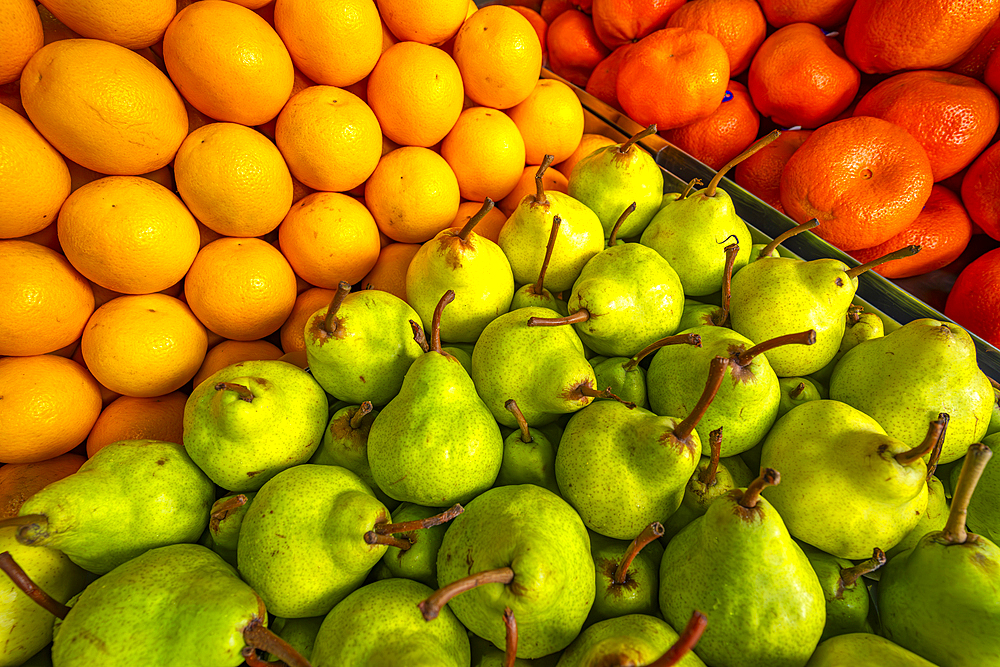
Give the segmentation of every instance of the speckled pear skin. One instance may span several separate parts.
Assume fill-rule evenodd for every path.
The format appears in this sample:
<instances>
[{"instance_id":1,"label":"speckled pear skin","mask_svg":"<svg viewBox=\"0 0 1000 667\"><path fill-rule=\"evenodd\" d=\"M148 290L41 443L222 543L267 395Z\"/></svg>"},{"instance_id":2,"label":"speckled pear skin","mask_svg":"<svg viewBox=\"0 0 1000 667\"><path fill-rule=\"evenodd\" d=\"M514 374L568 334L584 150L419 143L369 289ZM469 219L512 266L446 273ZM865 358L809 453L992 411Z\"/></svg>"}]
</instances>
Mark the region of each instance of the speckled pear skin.
<instances>
[{"instance_id":1,"label":"speckled pear skin","mask_svg":"<svg viewBox=\"0 0 1000 667\"><path fill-rule=\"evenodd\" d=\"M613 393L624 401L634 402L638 407L649 408L646 387L646 368L637 365L632 371L626 371L623 366L630 361L630 357L612 357L610 358L591 358L596 380L596 386L602 389L610 388Z\"/></svg>"},{"instance_id":2,"label":"speckled pear skin","mask_svg":"<svg viewBox=\"0 0 1000 667\"><path fill-rule=\"evenodd\" d=\"M780 515L766 499L759 497L756 508L749 510L737 505L743 491L735 490L728 495L715 501L704 515L692 521L666 545L660 569L660 607L666 621L673 627L683 627L694 608L702 611L709 621L694 652L712 667L804 667L819 640L825 623L825 600L819 580L802 551L789 535Z\"/></svg>"},{"instance_id":3,"label":"speckled pear skin","mask_svg":"<svg viewBox=\"0 0 1000 667\"><path fill-rule=\"evenodd\" d=\"M275 616L269 629L290 644L301 655L307 660L310 659L317 634L325 617L320 616L297 619L289 619ZM273 660L280 659L276 656L269 654L266 659Z\"/></svg>"},{"instance_id":4,"label":"speckled pear skin","mask_svg":"<svg viewBox=\"0 0 1000 667\"><path fill-rule=\"evenodd\" d=\"M803 403L814 400L819 400L823 397L819 387L813 379L802 377L793 377L789 378L779 378L780 396L778 410L778 417L782 416L795 407ZM796 391L800 383L804 388L793 397L791 393Z\"/></svg>"},{"instance_id":5,"label":"speckled pear skin","mask_svg":"<svg viewBox=\"0 0 1000 667\"><path fill-rule=\"evenodd\" d=\"M370 488L353 473L338 466L304 464L281 472L261 488L244 517L237 550L239 571L245 580L260 594L271 613L288 618L299 618L323 615L363 582L368 573L385 553L386 546L365 544L364 536L377 522L390 521L389 512L375 497Z\"/></svg>"},{"instance_id":6,"label":"speckled pear skin","mask_svg":"<svg viewBox=\"0 0 1000 667\"><path fill-rule=\"evenodd\" d=\"M471 660L468 633L447 606L442 609L440 615L432 621L425 621L417 605L435 592L424 584L407 579L393 578L371 583L355 591L335 606L325 619L316 638L311 659L312 667L343 667L347 665L364 665L374 667L389 667L403 665L418 667L467 667Z\"/></svg>"},{"instance_id":7,"label":"speckled pear skin","mask_svg":"<svg viewBox=\"0 0 1000 667\"><path fill-rule=\"evenodd\" d=\"M237 571L210 550L197 544L178 544L153 549L127 562L90 584L76 600L60 626L53 643L53 663L57 665L87 665L165 667L184 664L208 667L236 667L244 662L240 652L245 645L242 632L249 623L257 622L266 625L267 615L259 597L239 577Z\"/></svg>"},{"instance_id":8,"label":"speckled pear skin","mask_svg":"<svg viewBox=\"0 0 1000 667\"><path fill-rule=\"evenodd\" d=\"M934 664L880 636L868 633L852 633L834 637L823 641L817 648L806 667L855 667L860 664L872 664L881 667L936 667Z\"/></svg>"},{"instance_id":9,"label":"speckled pear skin","mask_svg":"<svg viewBox=\"0 0 1000 667\"><path fill-rule=\"evenodd\" d=\"M592 532L591 537L591 549L596 571L596 592L594 604L588 617L588 625L610 618L634 614L658 615L659 582L659 566L664 548L658 539L646 545L633 560L626 574L625 583L619 585L614 582L614 575L632 540L616 540Z\"/></svg>"},{"instance_id":10,"label":"speckled pear skin","mask_svg":"<svg viewBox=\"0 0 1000 667\"><path fill-rule=\"evenodd\" d=\"M994 393L989 380L977 365L975 347L970 335L957 324L925 318L914 320L885 336L861 343L845 353L834 369L829 386L830 398L847 403L871 416L892 436L912 446L919 444L926 433L926 424L945 411L950 417L940 459L942 465L964 456L970 444L980 441L986 434L994 403Z\"/></svg>"},{"instance_id":11,"label":"speckled pear skin","mask_svg":"<svg viewBox=\"0 0 1000 667\"><path fill-rule=\"evenodd\" d=\"M53 483L38 492L22 505L19 515L41 514L47 518L47 526L32 524L21 531L22 541L37 546L47 546L64 552L77 565L94 574L104 574L149 549L170 544L196 542L207 526L215 492L213 483L190 458L182 445L152 440L131 440L110 444L88 459L75 474Z\"/></svg>"},{"instance_id":12,"label":"speckled pear skin","mask_svg":"<svg viewBox=\"0 0 1000 667\"><path fill-rule=\"evenodd\" d=\"M968 529L989 539L995 543L1000 542L1000 461L992 459L986 465L976 487L976 491L970 500L967 518ZM982 442L995 452L1000 452L1000 434L986 436ZM951 487L955 487L962 467L957 464L952 470ZM933 530L942 530L946 521L946 515Z\"/></svg>"},{"instance_id":13,"label":"speckled pear skin","mask_svg":"<svg viewBox=\"0 0 1000 667\"><path fill-rule=\"evenodd\" d=\"M739 456L721 458L717 470L715 483L710 486L701 481L700 476L710 463L709 457L702 456L686 486L681 504L675 512L663 523L664 529L663 541L667 542L685 526L697 517L703 515L714 500L726 494L734 488L745 488L752 482L755 476Z\"/></svg>"},{"instance_id":14,"label":"speckled pear skin","mask_svg":"<svg viewBox=\"0 0 1000 667\"><path fill-rule=\"evenodd\" d=\"M598 665L611 665L628 664L643 665L650 664L664 654L678 639L679 635L668 623L652 615L640 614L630 614L604 620L587 627L562 655L556 667L592 667ZM682 667L704 667L705 663L693 652L689 652L676 664Z\"/></svg>"},{"instance_id":15,"label":"speckled pear skin","mask_svg":"<svg viewBox=\"0 0 1000 667\"><path fill-rule=\"evenodd\" d=\"M322 442L309 460L309 464L336 465L347 468L359 476L365 483L369 485L384 505L391 501L377 486L372 476L367 453L367 442L371 427L379 411L376 408L362 417L357 428L352 427L351 422L360 407L359 405L349 405L333 411L323 435Z\"/></svg>"},{"instance_id":16,"label":"speckled pear skin","mask_svg":"<svg viewBox=\"0 0 1000 667\"><path fill-rule=\"evenodd\" d=\"M933 475L927 480L928 496L928 502L925 511L920 515L917 525L898 543L890 549L886 550L887 557L891 558L915 546L923 536L929 533L943 530L947 522L949 511L949 500L943 485L937 476ZM978 487L982 487L982 477ZM960 470L961 466L957 466L955 470Z\"/></svg>"},{"instance_id":17,"label":"speckled pear skin","mask_svg":"<svg viewBox=\"0 0 1000 667\"><path fill-rule=\"evenodd\" d=\"M222 509L222 504L241 494L231 494L218 499L212 506L210 518L207 532L199 543L209 547L218 554L233 567L237 566L237 550L239 534L245 514L257 492L245 492L246 502L242 505L227 511Z\"/></svg>"},{"instance_id":18,"label":"speckled pear skin","mask_svg":"<svg viewBox=\"0 0 1000 667\"><path fill-rule=\"evenodd\" d=\"M411 541L411 547L405 550L392 546L388 547L381 562L386 565L391 576L409 579L422 583L434 589L438 588L437 573L437 554L448 527L448 523L412 531L408 533L397 533L396 536ZM445 511L448 508L427 507L403 502L393 513L393 520L397 523L425 519Z\"/></svg>"},{"instance_id":19,"label":"speckled pear skin","mask_svg":"<svg viewBox=\"0 0 1000 667\"><path fill-rule=\"evenodd\" d=\"M514 578L511 584L490 583L461 594L451 600L448 605L463 625L501 649L505 644L504 607L511 607L517 621L519 637L517 656L528 659L542 657L563 649L578 635L589 612L595 596L595 571L590 549L590 539L582 520L568 503L548 490L531 484L492 488L469 502L464 513L452 521L438 554L438 581L443 586L475 573L506 567L513 568Z\"/></svg>"},{"instance_id":20,"label":"speckled pear skin","mask_svg":"<svg viewBox=\"0 0 1000 667\"><path fill-rule=\"evenodd\" d=\"M901 465L894 456L911 448L906 443L887 435L875 420L845 403L825 399L805 403L791 410L775 424L764 441L761 452L761 466L781 470L781 484L766 489L762 494L777 508L793 537L841 558L865 559L871 556L873 548L890 549L915 527L927 506L926 464L921 459L908 466Z\"/></svg>"},{"instance_id":21,"label":"speckled pear skin","mask_svg":"<svg viewBox=\"0 0 1000 667\"><path fill-rule=\"evenodd\" d=\"M818 578L823 588L826 601L826 622L820 642L834 636L858 632L872 632L868 621L869 605L869 592L865 581L862 576L849 586L841 586L841 571L852 567L854 562L834 556L805 544L803 550Z\"/></svg>"}]
</instances>

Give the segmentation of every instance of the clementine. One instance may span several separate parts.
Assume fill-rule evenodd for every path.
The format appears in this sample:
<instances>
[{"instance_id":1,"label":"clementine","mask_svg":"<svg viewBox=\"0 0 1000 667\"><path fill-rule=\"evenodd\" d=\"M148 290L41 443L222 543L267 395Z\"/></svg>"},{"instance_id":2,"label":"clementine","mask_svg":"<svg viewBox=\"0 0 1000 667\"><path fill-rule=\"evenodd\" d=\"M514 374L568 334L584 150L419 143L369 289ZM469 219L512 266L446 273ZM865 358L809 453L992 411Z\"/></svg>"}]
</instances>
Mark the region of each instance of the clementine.
<instances>
[{"instance_id":1,"label":"clementine","mask_svg":"<svg viewBox=\"0 0 1000 667\"><path fill-rule=\"evenodd\" d=\"M661 135L674 145L715 170L721 169L724 165L755 141L760 125L759 115L745 86L735 81L730 81L724 100L717 110L707 117L696 121L688 125L664 131Z\"/></svg>"},{"instance_id":2,"label":"clementine","mask_svg":"<svg viewBox=\"0 0 1000 667\"><path fill-rule=\"evenodd\" d=\"M767 23L761 8L755 0L694 0L683 4L669 17L666 26L701 29L716 37L723 44L729 57L730 65L730 77L736 77L748 68L756 52L765 39L767 30Z\"/></svg>"},{"instance_id":3,"label":"clementine","mask_svg":"<svg viewBox=\"0 0 1000 667\"><path fill-rule=\"evenodd\" d=\"M961 198L972 219L987 235L1000 241L1000 143L995 143L988 148L972 163L962 180L961 187Z\"/></svg>"}]
</instances>

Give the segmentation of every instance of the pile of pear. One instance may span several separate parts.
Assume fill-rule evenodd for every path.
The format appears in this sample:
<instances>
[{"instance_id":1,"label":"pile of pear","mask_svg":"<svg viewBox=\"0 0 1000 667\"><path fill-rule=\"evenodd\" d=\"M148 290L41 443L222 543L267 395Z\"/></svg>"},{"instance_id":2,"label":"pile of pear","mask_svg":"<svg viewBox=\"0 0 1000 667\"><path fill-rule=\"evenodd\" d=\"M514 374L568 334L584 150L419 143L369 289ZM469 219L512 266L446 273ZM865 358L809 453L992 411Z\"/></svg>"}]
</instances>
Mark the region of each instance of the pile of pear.
<instances>
[{"instance_id":1,"label":"pile of pear","mask_svg":"<svg viewBox=\"0 0 1000 667\"><path fill-rule=\"evenodd\" d=\"M758 247L720 183L728 165L704 188L664 194L662 170L638 144L645 133L597 150L576 164L566 194L539 189L522 200L494 243L467 226L443 231L419 250L406 275L407 299L342 283L334 300L305 323L308 369L279 361L241 362L221 370L194 388L185 407L183 443L123 440L99 451L73 475L45 487L0 525L0 665L111 666L402 665L812 667L870 664L904 667L1000 664L1000 463L987 464L1000 432L997 390L978 367L971 337L956 324L922 318L887 331L881 318L854 305L860 268L832 259L806 261L779 253L782 237ZM788 232L809 233L813 221Z\"/></svg>"}]
</instances>

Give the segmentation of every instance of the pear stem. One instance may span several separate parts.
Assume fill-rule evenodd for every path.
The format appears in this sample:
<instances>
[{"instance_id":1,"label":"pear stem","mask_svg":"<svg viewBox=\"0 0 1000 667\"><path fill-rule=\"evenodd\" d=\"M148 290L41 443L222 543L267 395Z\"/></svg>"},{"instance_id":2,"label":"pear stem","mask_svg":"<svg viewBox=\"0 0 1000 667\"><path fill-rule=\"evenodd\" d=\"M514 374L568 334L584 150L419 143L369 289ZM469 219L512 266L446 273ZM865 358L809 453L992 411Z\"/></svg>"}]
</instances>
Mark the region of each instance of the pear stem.
<instances>
[{"instance_id":1,"label":"pear stem","mask_svg":"<svg viewBox=\"0 0 1000 667\"><path fill-rule=\"evenodd\" d=\"M723 427L721 426L709 433L710 455L710 459L708 465L699 477L699 481L708 487L716 486L717 480L717 473L721 457L721 450Z\"/></svg>"},{"instance_id":2,"label":"pear stem","mask_svg":"<svg viewBox=\"0 0 1000 667\"><path fill-rule=\"evenodd\" d=\"M434 527L449 522L464 512L464 507L460 504L455 504L450 508L438 514L422 519L396 523L379 523L374 526L374 532L380 535L397 534Z\"/></svg>"},{"instance_id":3,"label":"pear stem","mask_svg":"<svg viewBox=\"0 0 1000 667\"><path fill-rule=\"evenodd\" d=\"M645 357L664 346L676 344L688 344L697 347L701 347L701 338L699 334L688 333L666 337L652 343L638 352L623 365L623 369L627 372L633 371Z\"/></svg>"},{"instance_id":4,"label":"pear stem","mask_svg":"<svg viewBox=\"0 0 1000 667\"><path fill-rule=\"evenodd\" d=\"M340 281L337 291L332 300L328 308L324 321L323 329L329 335L333 334L339 329L339 324L336 318L338 312L344 300L351 290L351 285L345 281Z\"/></svg>"},{"instance_id":5,"label":"pear stem","mask_svg":"<svg viewBox=\"0 0 1000 667\"><path fill-rule=\"evenodd\" d=\"M409 320L413 334L413 339L421 348L426 353L430 349L426 339L425 332L419 324L413 320Z\"/></svg>"},{"instance_id":6,"label":"pear stem","mask_svg":"<svg viewBox=\"0 0 1000 667\"><path fill-rule=\"evenodd\" d=\"M966 528L966 522L969 503L982 472L992 455L992 451L985 445L981 443L973 443L969 447L957 482L954 491L947 522L940 537L948 544L963 544L970 538Z\"/></svg>"},{"instance_id":7,"label":"pear stem","mask_svg":"<svg viewBox=\"0 0 1000 667\"><path fill-rule=\"evenodd\" d=\"M853 304L848 307L847 316L846 314L848 327L852 327L860 322L863 307Z\"/></svg>"},{"instance_id":8,"label":"pear stem","mask_svg":"<svg viewBox=\"0 0 1000 667\"><path fill-rule=\"evenodd\" d=\"M533 442L526 419L514 399L510 399L505 402L504 407L513 414L520 430L520 438L522 442L527 443Z\"/></svg>"},{"instance_id":9,"label":"pear stem","mask_svg":"<svg viewBox=\"0 0 1000 667\"><path fill-rule=\"evenodd\" d=\"M546 154L543 159L534 177L536 188L535 203L543 206L549 204L545 192L543 182L543 175L554 160L554 155Z\"/></svg>"},{"instance_id":10,"label":"pear stem","mask_svg":"<svg viewBox=\"0 0 1000 667\"><path fill-rule=\"evenodd\" d=\"M789 393L789 397L793 400L797 398L802 394L805 389L805 385L804 382L799 382Z\"/></svg>"},{"instance_id":11,"label":"pear stem","mask_svg":"<svg viewBox=\"0 0 1000 667\"><path fill-rule=\"evenodd\" d=\"M352 430L358 430L361 426L362 421L365 416L372 412L373 406L370 401L364 401L354 413L349 421L349 424Z\"/></svg>"},{"instance_id":12,"label":"pear stem","mask_svg":"<svg viewBox=\"0 0 1000 667\"><path fill-rule=\"evenodd\" d=\"M848 277L853 280L856 277L865 272L886 262L907 257L914 255L921 250L921 246L917 245L909 245L868 262L852 268L846 271Z\"/></svg>"},{"instance_id":13,"label":"pear stem","mask_svg":"<svg viewBox=\"0 0 1000 667\"><path fill-rule=\"evenodd\" d=\"M0 520L0 528L4 528L13 526L18 527L25 527L40 521L47 521L47 517L45 515L37 514L27 514L29 515L16 516L10 517Z\"/></svg>"},{"instance_id":14,"label":"pear stem","mask_svg":"<svg viewBox=\"0 0 1000 667\"><path fill-rule=\"evenodd\" d=\"M637 405L633 402L624 400L612 392L610 386L603 390L597 390L585 384L579 386L577 389L582 396L587 396L593 398L609 399L617 401L621 403L630 409L634 409Z\"/></svg>"},{"instance_id":15,"label":"pear stem","mask_svg":"<svg viewBox=\"0 0 1000 667\"><path fill-rule=\"evenodd\" d=\"M620 145L617 150L621 154L627 154L633 146L639 141L657 132L657 125L654 123L630 137L627 141Z\"/></svg>"},{"instance_id":16,"label":"pear stem","mask_svg":"<svg viewBox=\"0 0 1000 667\"><path fill-rule=\"evenodd\" d=\"M946 430L946 427L942 432L936 444L932 450L927 463L927 472L926 481L929 482L936 472L940 457L942 453ZM939 419L943 418L947 420L950 417L945 413L939 413Z\"/></svg>"},{"instance_id":17,"label":"pear stem","mask_svg":"<svg viewBox=\"0 0 1000 667\"><path fill-rule=\"evenodd\" d=\"M618 232L621 226L629 216L631 214L636 210L637 202L632 202L623 212L619 217L613 227L607 243L608 248L614 247L616 245Z\"/></svg>"},{"instance_id":18,"label":"pear stem","mask_svg":"<svg viewBox=\"0 0 1000 667\"><path fill-rule=\"evenodd\" d=\"M996 391L1000 392L1000 382L989 376L987 376L987 377L990 382L992 386Z\"/></svg>"},{"instance_id":19,"label":"pear stem","mask_svg":"<svg viewBox=\"0 0 1000 667\"><path fill-rule=\"evenodd\" d=\"M363 538L366 544L373 546L378 545L390 547L395 547L401 550L405 551L411 548L413 543L408 538L400 538L390 534L380 534L373 531L369 531L365 533Z\"/></svg>"},{"instance_id":20,"label":"pear stem","mask_svg":"<svg viewBox=\"0 0 1000 667\"><path fill-rule=\"evenodd\" d=\"M686 199L691 193L696 186L700 186L704 184L702 180L698 178L693 178L687 185L684 191L681 193L680 200Z\"/></svg>"},{"instance_id":21,"label":"pear stem","mask_svg":"<svg viewBox=\"0 0 1000 667\"><path fill-rule=\"evenodd\" d=\"M530 317L527 323L528 326L559 326L569 324L573 324L586 322L590 317L590 312L586 309L581 309L571 314L566 316L554 318Z\"/></svg>"},{"instance_id":22,"label":"pear stem","mask_svg":"<svg viewBox=\"0 0 1000 667\"><path fill-rule=\"evenodd\" d=\"M514 613L510 607L505 607L503 617L505 628L505 640L504 667L514 667L517 655L518 639L518 629L516 619Z\"/></svg>"},{"instance_id":23,"label":"pear stem","mask_svg":"<svg viewBox=\"0 0 1000 667\"><path fill-rule=\"evenodd\" d=\"M779 336L763 342L756 345L747 350L734 352L732 358L734 362L744 368L750 364L756 356L781 346L790 344L813 345L816 341L816 334L815 330L811 329L806 331Z\"/></svg>"},{"instance_id":24,"label":"pear stem","mask_svg":"<svg viewBox=\"0 0 1000 667\"><path fill-rule=\"evenodd\" d=\"M563 219L558 215L554 215L546 248L546 250L537 280L531 291L536 295L541 297L544 293L543 283L554 248L559 229Z\"/></svg>"},{"instance_id":25,"label":"pear stem","mask_svg":"<svg viewBox=\"0 0 1000 667\"><path fill-rule=\"evenodd\" d=\"M731 283L733 270L736 258L740 249L738 244L734 243L725 247L726 261L724 268L724 272L722 288L722 293L721 310L714 313L711 320L714 325L719 326L724 326L729 317L729 313L731 301Z\"/></svg>"},{"instance_id":26,"label":"pear stem","mask_svg":"<svg viewBox=\"0 0 1000 667\"><path fill-rule=\"evenodd\" d=\"M640 553L643 548L653 541L664 535L664 526L659 522L652 522L643 529L639 535L634 538L627 548L614 573L612 580L613 584L620 586L625 584L627 577L628 570L636 556Z\"/></svg>"},{"instance_id":27,"label":"pear stem","mask_svg":"<svg viewBox=\"0 0 1000 667\"><path fill-rule=\"evenodd\" d=\"M210 516L209 529L214 533L218 531L221 522L228 517L231 512L246 504L248 500L247 496L241 493L221 500L213 504Z\"/></svg>"},{"instance_id":28,"label":"pear stem","mask_svg":"<svg viewBox=\"0 0 1000 667\"><path fill-rule=\"evenodd\" d=\"M769 257L777 248L781 244L789 238L793 237L805 231L815 228L820 225L817 217L810 220L784 231L769 242L761 251L760 257Z\"/></svg>"},{"instance_id":29,"label":"pear stem","mask_svg":"<svg viewBox=\"0 0 1000 667\"><path fill-rule=\"evenodd\" d=\"M704 193L706 197L714 197L716 193L716 189L723 176L732 168L758 151L773 141L780 136L780 130L773 130L771 133L753 143L749 147L726 163L715 175L706 188Z\"/></svg>"},{"instance_id":30,"label":"pear stem","mask_svg":"<svg viewBox=\"0 0 1000 667\"><path fill-rule=\"evenodd\" d=\"M859 578L880 568L887 560L885 553L880 548L875 547L871 558L849 568L842 568L837 584L836 599L842 599L843 595L847 588L853 587Z\"/></svg>"},{"instance_id":31,"label":"pear stem","mask_svg":"<svg viewBox=\"0 0 1000 667\"><path fill-rule=\"evenodd\" d=\"M434 620L439 615L441 608L456 596L479 586L492 583L510 584L514 580L515 572L509 567L504 567L473 574L460 579L437 590L429 597L417 605L426 621Z\"/></svg>"},{"instance_id":32,"label":"pear stem","mask_svg":"<svg viewBox=\"0 0 1000 667\"><path fill-rule=\"evenodd\" d=\"M233 391L238 394L238 399L250 403L252 403L254 396L250 389L244 385L228 382L220 382L215 385L214 389L217 391L224 390Z\"/></svg>"},{"instance_id":33,"label":"pear stem","mask_svg":"<svg viewBox=\"0 0 1000 667\"><path fill-rule=\"evenodd\" d=\"M673 435L678 441L687 442L696 426L714 399L720 387L726 370L731 362L728 358L719 356L713 359L710 364L708 379L702 394L693 409L673 431Z\"/></svg>"},{"instance_id":34,"label":"pear stem","mask_svg":"<svg viewBox=\"0 0 1000 667\"><path fill-rule=\"evenodd\" d=\"M440 328L444 307L454 301L455 297L455 292L449 288L441 298L435 308L432 319L432 325L430 346L430 350L443 354L441 343L441 339Z\"/></svg>"},{"instance_id":35,"label":"pear stem","mask_svg":"<svg viewBox=\"0 0 1000 667\"><path fill-rule=\"evenodd\" d=\"M0 570L28 597L41 607L59 619L64 619L69 612L70 608L56 600L37 586L34 582L13 558L9 551L5 551L0 554Z\"/></svg>"},{"instance_id":36,"label":"pear stem","mask_svg":"<svg viewBox=\"0 0 1000 667\"><path fill-rule=\"evenodd\" d=\"M747 509L752 509L756 507L760 498L762 491L769 486L775 486L780 483L780 474L772 468L764 468L759 475L748 487L738 502L739 505Z\"/></svg>"},{"instance_id":37,"label":"pear stem","mask_svg":"<svg viewBox=\"0 0 1000 667\"><path fill-rule=\"evenodd\" d=\"M264 651L276 657L290 667L311 667L310 663L290 644L264 626L258 618L254 618L243 630L243 638L247 645L244 649L244 657L257 650Z\"/></svg>"},{"instance_id":38,"label":"pear stem","mask_svg":"<svg viewBox=\"0 0 1000 667\"><path fill-rule=\"evenodd\" d=\"M494 203L492 199L486 197L482 206L475 215L472 216L469 221L465 224L457 235L463 242L467 241L468 236L477 224L478 225L494 207Z\"/></svg>"},{"instance_id":39,"label":"pear stem","mask_svg":"<svg viewBox=\"0 0 1000 667\"><path fill-rule=\"evenodd\" d=\"M898 453L894 456L895 460L902 466L908 466L912 465L921 459L937 446L938 442L943 440L950 418L947 413L939 413L938 419L931 421L927 432L924 439L920 445L903 452Z\"/></svg>"},{"instance_id":40,"label":"pear stem","mask_svg":"<svg viewBox=\"0 0 1000 667\"><path fill-rule=\"evenodd\" d=\"M706 617L702 612L695 610L676 642L658 659L651 663L646 667L673 667L696 646L702 635L708 622Z\"/></svg>"}]
</instances>

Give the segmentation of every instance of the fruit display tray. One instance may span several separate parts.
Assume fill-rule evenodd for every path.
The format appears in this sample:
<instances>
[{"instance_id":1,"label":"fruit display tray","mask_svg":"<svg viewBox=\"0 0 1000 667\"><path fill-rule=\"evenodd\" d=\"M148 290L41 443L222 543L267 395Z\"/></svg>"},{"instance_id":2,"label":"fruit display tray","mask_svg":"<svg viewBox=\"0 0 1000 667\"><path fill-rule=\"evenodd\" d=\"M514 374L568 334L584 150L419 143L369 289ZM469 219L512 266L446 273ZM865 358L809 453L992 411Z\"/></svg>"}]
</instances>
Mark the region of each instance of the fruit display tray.
<instances>
[{"instance_id":1,"label":"fruit display tray","mask_svg":"<svg viewBox=\"0 0 1000 667\"><path fill-rule=\"evenodd\" d=\"M861 275L855 302L869 312L877 312L885 323L887 332L915 319L928 318L951 322L944 314L877 273L870 271ZM640 141L639 145L652 154L663 171L665 192L682 192L687 183L696 178L707 184L715 174L714 170L673 145L655 133ZM737 212L749 227L756 243L765 243L781 233L797 225L795 221L738 185L729 178L724 178L721 187L732 197ZM541 77L561 80L579 96L585 112L585 132L604 135L621 142L644 128L619 111L543 67ZM806 232L793 237L782 243L782 254L808 260L831 258L840 260L849 266L857 266L859 262L811 232ZM1000 350L973 334L979 367L993 380L1000 381ZM928 283L936 279L932 273L908 281L919 290L921 277Z\"/></svg>"}]
</instances>

